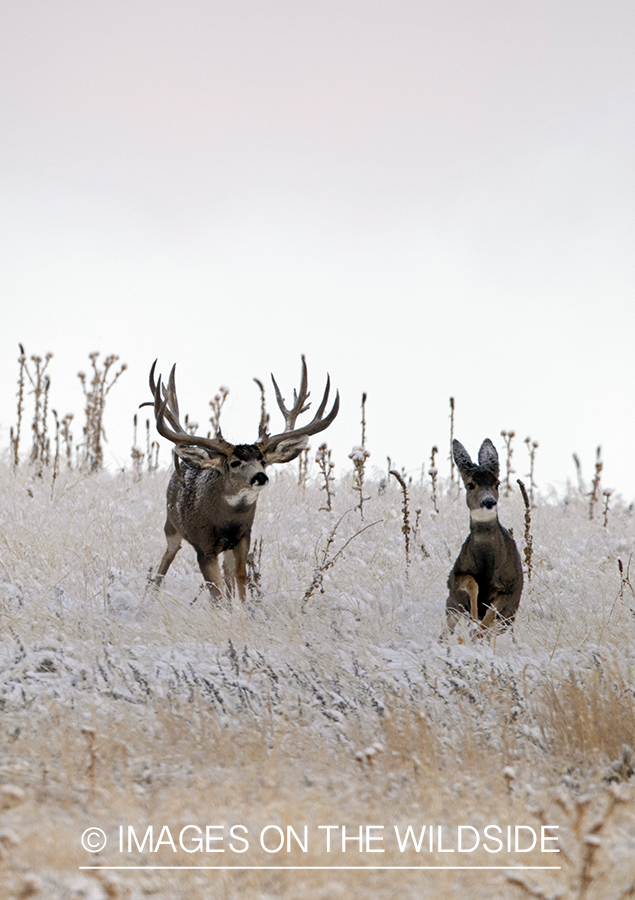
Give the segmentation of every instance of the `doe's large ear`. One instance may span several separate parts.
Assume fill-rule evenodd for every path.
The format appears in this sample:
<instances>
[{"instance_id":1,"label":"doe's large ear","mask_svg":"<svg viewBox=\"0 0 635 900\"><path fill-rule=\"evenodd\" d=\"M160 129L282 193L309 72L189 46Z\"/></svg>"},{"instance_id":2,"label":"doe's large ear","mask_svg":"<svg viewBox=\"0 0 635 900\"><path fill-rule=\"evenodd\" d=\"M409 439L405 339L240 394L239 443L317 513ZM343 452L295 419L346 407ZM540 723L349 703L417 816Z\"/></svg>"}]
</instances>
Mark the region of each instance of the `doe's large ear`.
<instances>
[{"instance_id":1,"label":"doe's large ear","mask_svg":"<svg viewBox=\"0 0 635 900\"><path fill-rule=\"evenodd\" d=\"M458 440L454 439L453 442L453 456L460 473L463 478L469 477L476 467L468 453L462 444Z\"/></svg>"},{"instance_id":2,"label":"doe's large ear","mask_svg":"<svg viewBox=\"0 0 635 900\"><path fill-rule=\"evenodd\" d=\"M308 445L308 436L304 435L291 436L291 434L288 438L280 441L274 448L264 451L263 458L265 465L289 462L297 458L300 454Z\"/></svg>"},{"instance_id":3,"label":"doe's large ear","mask_svg":"<svg viewBox=\"0 0 635 900\"><path fill-rule=\"evenodd\" d=\"M479 449L478 460L480 466L489 470L498 478L499 473L499 460L497 451L490 439L485 439Z\"/></svg>"},{"instance_id":4,"label":"doe's large ear","mask_svg":"<svg viewBox=\"0 0 635 900\"><path fill-rule=\"evenodd\" d=\"M175 454L179 460L194 468L207 469L211 468L222 469L227 457L223 454L214 452L200 447L184 445L177 445L174 449Z\"/></svg>"}]
</instances>

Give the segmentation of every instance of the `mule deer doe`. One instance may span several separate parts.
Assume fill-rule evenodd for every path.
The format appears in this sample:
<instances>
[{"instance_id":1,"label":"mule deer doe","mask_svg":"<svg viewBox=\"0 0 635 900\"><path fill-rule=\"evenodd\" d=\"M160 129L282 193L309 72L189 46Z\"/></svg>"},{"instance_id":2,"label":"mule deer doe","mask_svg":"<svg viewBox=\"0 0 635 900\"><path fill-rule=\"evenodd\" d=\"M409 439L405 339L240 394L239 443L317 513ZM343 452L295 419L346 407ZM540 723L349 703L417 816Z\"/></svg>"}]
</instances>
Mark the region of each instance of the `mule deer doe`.
<instances>
[{"instance_id":1,"label":"mule deer doe","mask_svg":"<svg viewBox=\"0 0 635 900\"><path fill-rule=\"evenodd\" d=\"M486 438L481 445L478 456L478 465L474 464L462 444L457 440L453 440L453 457L466 488L466 499L470 514L470 532L461 549L448 579L449 595L446 605L447 626L452 633L461 616L468 615L479 624L478 635L483 635L499 618L503 627L512 624L519 605L523 584L523 570L518 550L512 535L499 523L497 510L499 479L499 461L496 449L490 440Z\"/></svg>"},{"instance_id":2,"label":"mule deer doe","mask_svg":"<svg viewBox=\"0 0 635 900\"><path fill-rule=\"evenodd\" d=\"M233 567L225 565L227 590L230 594L236 581L240 598L245 600L247 580L246 565L258 494L269 480L265 470L268 465L292 461L307 447L309 437L324 430L334 421L339 409L339 391L329 413L324 415L330 388L328 375L322 401L312 421L300 428L295 427L297 417L308 410L308 381L306 363L302 355L301 385L291 408L287 409L275 379L272 375L277 402L285 421L284 432L270 436L262 418L257 442L253 444L232 444L223 439L219 429L214 439L190 434L181 426L175 383L175 365L170 372L167 387L163 385L160 374L155 382L156 359L151 369L149 381L154 401L143 405L153 405L158 433L174 443L174 470L167 489L167 516L165 526L167 548L153 581L160 586L184 539L194 547L200 568L213 599L221 599L223 591L218 558L222 552L232 551Z\"/></svg>"}]
</instances>

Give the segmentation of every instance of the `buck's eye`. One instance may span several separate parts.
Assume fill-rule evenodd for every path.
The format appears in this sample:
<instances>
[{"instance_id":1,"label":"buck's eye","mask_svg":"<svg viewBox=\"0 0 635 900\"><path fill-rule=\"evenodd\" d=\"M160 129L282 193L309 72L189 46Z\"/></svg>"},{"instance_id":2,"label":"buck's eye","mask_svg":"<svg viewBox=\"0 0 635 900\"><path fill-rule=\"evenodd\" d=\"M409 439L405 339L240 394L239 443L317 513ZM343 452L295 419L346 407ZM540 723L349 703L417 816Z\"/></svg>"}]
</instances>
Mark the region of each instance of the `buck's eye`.
<instances>
[{"instance_id":1,"label":"buck's eye","mask_svg":"<svg viewBox=\"0 0 635 900\"><path fill-rule=\"evenodd\" d=\"M233 468L239 467L241 464L242 463L238 460L235 460L230 463L230 466Z\"/></svg>"},{"instance_id":2,"label":"buck's eye","mask_svg":"<svg viewBox=\"0 0 635 900\"><path fill-rule=\"evenodd\" d=\"M473 490L475 486L474 483L468 483L466 486L468 490Z\"/></svg>"}]
</instances>

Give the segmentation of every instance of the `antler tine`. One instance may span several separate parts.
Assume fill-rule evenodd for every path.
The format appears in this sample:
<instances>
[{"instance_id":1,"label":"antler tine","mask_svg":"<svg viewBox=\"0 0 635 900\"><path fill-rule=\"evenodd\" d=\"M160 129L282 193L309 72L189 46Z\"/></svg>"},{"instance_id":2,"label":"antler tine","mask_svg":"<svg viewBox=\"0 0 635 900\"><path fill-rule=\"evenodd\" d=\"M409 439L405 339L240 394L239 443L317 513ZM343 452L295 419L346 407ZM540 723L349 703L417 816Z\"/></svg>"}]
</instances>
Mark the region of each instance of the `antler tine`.
<instances>
[{"instance_id":1,"label":"antler tine","mask_svg":"<svg viewBox=\"0 0 635 900\"><path fill-rule=\"evenodd\" d=\"M138 405L140 409L145 406L155 406L155 401L159 388L157 383L155 382L154 377L155 370L158 359L155 359L151 367L149 375L149 384L153 399L152 401L146 401ZM161 376L159 373L158 381L161 382Z\"/></svg>"},{"instance_id":2,"label":"antler tine","mask_svg":"<svg viewBox=\"0 0 635 900\"><path fill-rule=\"evenodd\" d=\"M272 377L277 400L285 420L285 430L277 435L265 437L264 442L261 438L261 443L269 449L291 436L309 436L323 431L332 423L339 411L339 392L337 392L333 406L327 416L322 418L327 405L330 389L330 378L328 374L324 393L321 403L314 417L308 424L296 429L295 422L298 416L309 408L310 404L305 402L310 395L308 388L308 378L305 358L303 354L302 359L302 375L300 388L298 393L294 392L294 404L291 410L287 410L273 374Z\"/></svg>"},{"instance_id":3,"label":"antler tine","mask_svg":"<svg viewBox=\"0 0 635 900\"><path fill-rule=\"evenodd\" d=\"M175 384L175 375L176 363L172 368L169 376L167 389L163 386L163 392L167 405L168 419L173 428L181 432L186 433L184 428L180 425L180 419L178 402Z\"/></svg>"},{"instance_id":4,"label":"antler tine","mask_svg":"<svg viewBox=\"0 0 635 900\"><path fill-rule=\"evenodd\" d=\"M326 383L325 390L322 401L318 409L314 418L314 421L321 418L327 403L330 390L330 377L327 372L327 379Z\"/></svg>"},{"instance_id":5,"label":"antler tine","mask_svg":"<svg viewBox=\"0 0 635 900\"><path fill-rule=\"evenodd\" d=\"M308 388L308 377L305 357L302 354L302 367L301 382L298 394L294 389L293 395L294 399L293 405L291 409L287 409L277 383L272 373L271 376L274 387L277 402L285 420L285 432L293 431L297 417L308 410L310 403L304 404L310 395Z\"/></svg>"},{"instance_id":6,"label":"antler tine","mask_svg":"<svg viewBox=\"0 0 635 900\"><path fill-rule=\"evenodd\" d=\"M258 433L258 438L260 442L266 440L268 432L267 425L268 427L269 416L266 411L264 386L261 380L255 377L252 379L257 385L260 391L261 397L261 412Z\"/></svg>"},{"instance_id":7,"label":"antler tine","mask_svg":"<svg viewBox=\"0 0 635 900\"><path fill-rule=\"evenodd\" d=\"M141 404L141 406L152 405L154 409L157 431L162 436L176 444L204 447L229 456L235 447L220 436L213 439L195 435L190 435L181 425L179 419L179 410L175 382L175 364L171 369L167 387L163 385L160 373L155 383L154 376L156 364L156 359L150 370L150 388L155 401ZM166 426L166 419L171 427Z\"/></svg>"},{"instance_id":8,"label":"antler tine","mask_svg":"<svg viewBox=\"0 0 635 900\"><path fill-rule=\"evenodd\" d=\"M150 371L149 382L154 401L140 404L140 407L150 405L154 406L157 423L157 430L159 430L159 416L162 423L165 417L173 429L179 433L186 433L180 423L178 403L175 386L175 364L172 368L169 378L167 390L163 384L161 373L155 383L154 374L157 361L156 359Z\"/></svg>"},{"instance_id":9,"label":"antler tine","mask_svg":"<svg viewBox=\"0 0 635 900\"><path fill-rule=\"evenodd\" d=\"M183 437L188 435L181 426L177 416L175 417L170 406L170 402L172 398L170 392L170 384L166 390L159 375L157 383L157 389L155 395L154 405L156 425L159 434L175 443L184 443ZM173 430L167 427L165 423L166 418L170 425ZM170 378L173 379L174 369L172 369Z\"/></svg>"},{"instance_id":10,"label":"antler tine","mask_svg":"<svg viewBox=\"0 0 635 900\"><path fill-rule=\"evenodd\" d=\"M158 361L158 357L153 363L149 375L149 383L151 392L154 398L156 395L157 386L154 380L154 375L155 369ZM141 406L151 405L149 401L139 405ZM159 381L161 377L159 374Z\"/></svg>"},{"instance_id":11,"label":"antler tine","mask_svg":"<svg viewBox=\"0 0 635 900\"><path fill-rule=\"evenodd\" d=\"M162 391L164 396L166 391L162 389L162 377L160 373L157 380L155 383L154 374L158 360L156 358L151 367L149 375L149 384L153 399L152 401L145 401L139 405L139 409L148 406L152 406L155 410L156 414L156 397L161 397Z\"/></svg>"},{"instance_id":12,"label":"antler tine","mask_svg":"<svg viewBox=\"0 0 635 900\"><path fill-rule=\"evenodd\" d=\"M340 400L339 395L339 391L336 392L336 397L332 408L326 418L321 418L323 412L327 403L330 386L330 380L327 374L327 384L322 402L312 421L307 425L297 430L298 433L304 434L309 436L326 429L332 422L338 413Z\"/></svg>"}]
</instances>

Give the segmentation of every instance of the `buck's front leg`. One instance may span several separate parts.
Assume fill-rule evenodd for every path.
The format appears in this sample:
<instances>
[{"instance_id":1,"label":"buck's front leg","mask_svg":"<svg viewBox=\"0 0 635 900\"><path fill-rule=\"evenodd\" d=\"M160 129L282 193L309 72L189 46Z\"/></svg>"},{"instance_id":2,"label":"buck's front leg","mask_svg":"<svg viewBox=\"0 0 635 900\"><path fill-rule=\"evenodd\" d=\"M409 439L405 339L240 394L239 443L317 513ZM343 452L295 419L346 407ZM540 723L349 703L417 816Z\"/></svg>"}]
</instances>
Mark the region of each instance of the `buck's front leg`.
<instances>
[{"instance_id":1,"label":"buck's front leg","mask_svg":"<svg viewBox=\"0 0 635 900\"><path fill-rule=\"evenodd\" d=\"M156 574L151 580L155 585L159 586L163 583L163 579L181 546L182 541L182 537L171 521L168 516L164 530L167 542L167 548L162 558Z\"/></svg>"},{"instance_id":2,"label":"buck's front leg","mask_svg":"<svg viewBox=\"0 0 635 900\"><path fill-rule=\"evenodd\" d=\"M247 571L246 566L250 543L250 533L242 537L233 551L234 559L234 573L239 599L244 602L246 600L247 576Z\"/></svg>"},{"instance_id":3,"label":"buck's front leg","mask_svg":"<svg viewBox=\"0 0 635 900\"><path fill-rule=\"evenodd\" d=\"M212 600L217 601L222 600L223 596L222 582L218 556L217 554L212 554L206 555L203 551L197 550L197 557L200 569L207 584Z\"/></svg>"}]
</instances>

